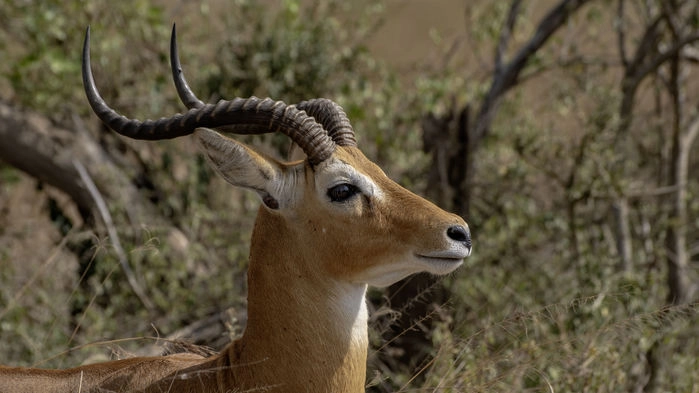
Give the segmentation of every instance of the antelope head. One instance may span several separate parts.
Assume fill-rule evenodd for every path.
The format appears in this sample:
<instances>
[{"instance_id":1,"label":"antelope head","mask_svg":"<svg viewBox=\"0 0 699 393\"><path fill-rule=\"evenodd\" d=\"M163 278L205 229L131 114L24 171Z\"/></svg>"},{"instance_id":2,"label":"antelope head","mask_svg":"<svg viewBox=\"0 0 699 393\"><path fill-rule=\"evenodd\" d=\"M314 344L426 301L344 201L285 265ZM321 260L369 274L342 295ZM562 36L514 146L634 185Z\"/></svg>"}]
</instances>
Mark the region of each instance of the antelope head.
<instances>
[{"instance_id":1,"label":"antelope head","mask_svg":"<svg viewBox=\"0 0 699 393\"><path fill-rule=\"evenodd\" d=\"M108 107L97 91L89 65L89 30L84 51L85 66L84 81L90 104L102 121L118 133L135 139L158 140L193 134L212 167L230 184L252 190L259 195L264 205L262 214L280 219L299 242L296 252L307 253L316 264L312 269L320 269L336 280L380 286L389 285L411 274L424 271L439 275L450 273L458 267L471 252L471 240L467 225L459 216L446 212L394 182L358 149L353 129L341 107L328 99L309 100L296 105L255 97L205 104L194 95L184 79L177 52L176 36L174 28L171 43L171 64L176 87L181 99L190 109L185 114L143 122L125 118ZM243 134L259 134L279 131L287 135L306 153L306 160L295 162L283 162L259 153L247 146L210 128L228 133Z\"/></svg>"},{"instance_id":2,"label":"antelope head","mask_svg":"<svg viewBox=\"0 0 699 393\"><path fill-rule=\"evenodd\" d=\"M90 105L101 120L115 131L130 138L152 140L172 138L192 134L213 168L230 184L254 191L262 201L251 240L248 279L248 325L241 341L225 354L226 364L246 362L259 364L256 369L233 368L238 387L258 387L260 382L285 384L287 391L302 391L294 388L323 391L363 391L367 344L365 294L366 285L387 286L413 273L426 272L441 275L454 271L471 252L471 235L463 219L445 211L394 182L358 149L353 129L341 107L328 99L314 99L294 105L255 97L205 104L194 95L184 79L177 52L176 37L174 27L171 45L171 66L178 94L189 111L152 122L126 118L107 106L96 89L90 66L88 28L83 55L83 80ZM305 160L286 162L265 155L223 134L260 134L282 132L305 152ZM318 370L322 363L325 371L309 376L307 368Z\"/></svg>"}]
</instances>

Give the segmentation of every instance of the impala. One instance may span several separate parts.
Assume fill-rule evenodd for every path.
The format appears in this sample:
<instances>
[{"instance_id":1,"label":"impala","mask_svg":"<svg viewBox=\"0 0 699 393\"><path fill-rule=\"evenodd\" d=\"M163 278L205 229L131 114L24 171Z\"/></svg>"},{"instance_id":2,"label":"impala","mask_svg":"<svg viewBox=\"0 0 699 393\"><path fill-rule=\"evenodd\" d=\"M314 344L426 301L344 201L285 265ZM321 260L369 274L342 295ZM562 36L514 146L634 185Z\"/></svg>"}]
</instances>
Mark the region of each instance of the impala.
<instances>
[{"instance_id":1,"label":"impala","mask_svg":"<svg viewBox=\"0 0 699 393\"><path fill-rule=\"evenodd\" d=\"M367 285L387 286L411 274L426 271L440 276L454 271L471 252L471 238L466 222L394 183L356 147L355 135L344 111L328 99L314 99L294 105L255 97L205 104L194 95L183 77L179 61L174 27L171 43L171 66L178 94L189 110L185 114L144 122L120 116L103 101L95 86L90 65L88 28L83 49L83 80L90 105L101 120L118 133L136 139L157 140L192 134L213 168L230 184L254 191L262 198L251 239L248 276L248 322L243 335L217 355L206 358L192 354L129 358L62 370L0 367L0 392L364 392L368 341L365 296ZM232 134L284 133L305 152L307 158L296 162L279 162L209 128Z\"/></svg>"}]
</instances>

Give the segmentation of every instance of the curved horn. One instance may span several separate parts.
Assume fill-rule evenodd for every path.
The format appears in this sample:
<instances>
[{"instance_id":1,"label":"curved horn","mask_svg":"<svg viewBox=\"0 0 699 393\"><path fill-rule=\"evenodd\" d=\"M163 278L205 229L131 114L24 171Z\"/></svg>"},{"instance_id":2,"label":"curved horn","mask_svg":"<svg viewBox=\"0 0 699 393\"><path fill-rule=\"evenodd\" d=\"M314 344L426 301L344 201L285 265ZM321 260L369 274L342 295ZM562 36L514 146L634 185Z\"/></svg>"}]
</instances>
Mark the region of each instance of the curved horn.
<instances>
[{"instance_id":1,"label":"curved horn","mask_svg":"<svg viewBox=\"0 0 699 393\"><path fill-rule=\"evenodd\" d=\"M173 78L178 95L185 106L190 109L205 106L204 102L198 99L189 86L184 77L183 72L178 53L176 35L176 26L173 22L173 26L171 34L170 49L170 61Z\"/></svg>"},{"instance_id":2,"label":"curved horn","mask_svg":"<svg viewBox=\"0 0 699 393\"><path fill-rule=\"evenodd\" d=\"M315 119L292 105L288 105L280 101L251 97L247 99L237 98L231 101L220 100L216 105L208 104L191 109L184 114L178 114L168 118L142 121L128 118L119 114L107 105L97 90L91 70L89 47L91 30L87 27L83 51L82 73L84 86L88 100L93 110L102 121L115 131L130 138L150 140L169 139L193 133L196 128L203 127L215 128L224 126L231 132L239 134L259 134L279 131L288 136L303 149L312 165L316 165L330 157L336 145L323 128Z\"/></svg>"},{"instance_id":3,"label":"curved horn","mask_svg":"<svg viewBox=\"0 0 699 393\"><path fill-rule=\"evenodd\" d=\"M337 145L344 146L357 146L354 131L348 118L340 105L331 100L324 98L319 98L310 100L304 101L296 105L297 108L304 111L308 114L316 119L326 130L328 134Z\"/></svg>"},{"instance_id":4,"label":"curved horn","mask_svg":"<svg viewBox=\"0 0 699 393\"><path fill-rule=\"evenodd\" d=\"M314 118L321 124L328 134L337 145L344 146L355 146L357 145L353 129L350 122L342 108L336 103L328 99L320 98L301 102L295 106ZM174 81L179 97L186 107L190 109L205 106L204 102L197 98L187 83L183 73L178 53L176 34L176 25L173 24L170 46L170 56L171 68Z\"/></svg>"}]
</instances>

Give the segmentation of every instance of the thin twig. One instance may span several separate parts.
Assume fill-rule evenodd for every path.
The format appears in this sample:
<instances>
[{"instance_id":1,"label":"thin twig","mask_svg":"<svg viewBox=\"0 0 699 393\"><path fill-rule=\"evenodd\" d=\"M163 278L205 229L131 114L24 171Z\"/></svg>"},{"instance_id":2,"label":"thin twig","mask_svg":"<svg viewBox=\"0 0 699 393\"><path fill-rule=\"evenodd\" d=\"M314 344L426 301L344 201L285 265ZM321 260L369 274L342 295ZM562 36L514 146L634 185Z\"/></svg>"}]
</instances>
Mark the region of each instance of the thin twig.
<instances>
[{"instance_id":1,"label":"thin twig","mask_svg":"<svg viewBox=\"0 0 699 393\"><path fill-rule=\"evenodd\" d=\"M67 235L62 238L60 242L53 250L50 256L42 264L40 269L36 269L30 278L22 286L0 311L0 320L13 308L17 306L18 300L23 296L25 292L33 290L35 282L41 275L48 271L51 271L50 267L56 260L60 252L65 246L68 240L69 235Z\"/></svg>"},{"instance_id":2,"label":"thin twig","mask_svg":"<svg viewBox=\"0 0 699 393\"><path fill-rule=\"evenodd\" d=\"M119 237L111 216L104 200L89 174L83 164L75 158L72 163L78 172L81 179L93 199L103 221L106 227L119 261L121 267L131 288L136 295L149 312L153 311L155 307L139 284L130 266L125 252L120 242Z\"/></svg>"},{"instance_id":3,"label":"thin twig","mask_svg":"<svg viewBox=\"0 0 699 393\"><path fill-rule=\"evenodd\" d=\"M499 78L502 72L504 54L511 38L515 25L521 4L521 0L513 0L510 7L505 23L501 31L497 46L495 55L494 76L495 79Z\"/></svg>"},{"instance_id":4,"label":"thin twig","mask_svg":"<svg viewBox=\"0 0 699 393\"><path fill-rule=\"evenodd\" d=\"M617 19L615 22L617 33L617 41L619 53L622 65L625 69L628 65L628 58L626 48L626 35L624 19L624 0L619 0L618 4L617 13Z\"/></svg>"}]
</instances>

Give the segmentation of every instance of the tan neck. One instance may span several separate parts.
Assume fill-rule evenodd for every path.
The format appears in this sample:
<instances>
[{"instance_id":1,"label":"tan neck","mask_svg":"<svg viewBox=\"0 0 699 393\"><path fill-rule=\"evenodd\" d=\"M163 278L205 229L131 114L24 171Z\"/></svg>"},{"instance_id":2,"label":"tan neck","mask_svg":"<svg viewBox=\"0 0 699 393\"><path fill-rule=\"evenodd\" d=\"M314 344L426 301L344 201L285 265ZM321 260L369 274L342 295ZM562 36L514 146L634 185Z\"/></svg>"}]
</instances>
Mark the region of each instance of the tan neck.
<instances>
[{"instance_id":1,"label":"tan neck","mask_svg":"<svg viewBox=\"0 0 699 393\"><path fill-rule=\"evenodd\" d=\"M249 286L248 322L244 335L216 357L205 359L194 355L180 354L163 357L142 357L89 365L67 370L49 370L0 367L0 392L51 392L78 391L93 392L112 389L124 389L135 392L190 391L239 391L364 393L368 339L367 334L367 311L365 303L366 286L339 282L328 278L328 274L320 270L321 262L313 259L313 248L297 249L298 242L282 221L263 209L260 214L269 216L258 220L254 232L248 276ZM279 257L279 250L289 250L285 257Z\"/></svg>"},{"instance_id":2,"label":"tan neck","mask_svg":"<svg viewBox=\"0 0 699 393\"><path fill-rule=\"evenodd\" d=\"M259 217L254 231L248 275L248 323L243 337L230 348L228 355L237 384L247 385L245 381L255 381L255 386L239 386L244 390L279 384L281 391L314 392L364 392L367 350L367 311L365 301L366 285L343 283L331 280L320 269L320 261L309 260L313 250L298 250L298 244L306 244L296 240L294 234L289 232L282 220L263 209L258 213L267 217ZM290 250L280 260L278 250Z\"/></svg>"}]
</instances>

